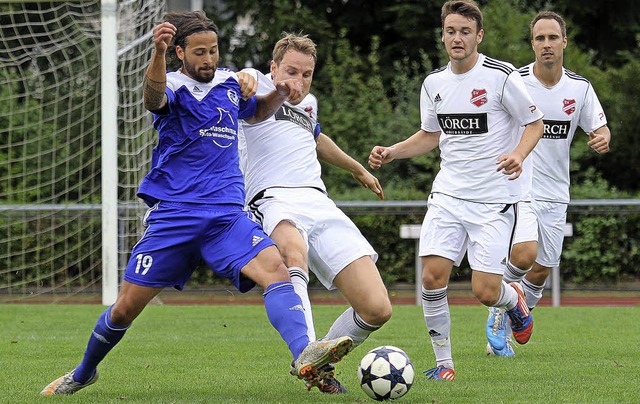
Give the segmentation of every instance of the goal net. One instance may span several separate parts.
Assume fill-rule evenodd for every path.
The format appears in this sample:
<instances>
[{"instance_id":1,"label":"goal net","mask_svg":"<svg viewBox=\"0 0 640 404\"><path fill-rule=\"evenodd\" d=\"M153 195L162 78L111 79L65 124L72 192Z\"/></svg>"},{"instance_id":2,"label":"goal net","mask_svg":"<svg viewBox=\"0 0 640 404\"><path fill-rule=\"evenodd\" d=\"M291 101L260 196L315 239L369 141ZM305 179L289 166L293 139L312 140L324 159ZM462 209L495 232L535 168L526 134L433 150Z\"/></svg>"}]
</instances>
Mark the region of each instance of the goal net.
<instances>
[{"instance_id":1,"label":"goal net","mask_svg":"<svg viewBox=\"0 0 640 404\"><path fill-rule=\"evenodd\" d=\"M101 57L101 28L102 6L100 0L74 1L0 3L0 301L78 301L99 299L102 280L102 156L104 152L101 141L102 120L101 79ZM165 12L165 0L123 0L116 2L117 40L117 78L111 89L118 88L112 103L117 103L117 123L110 122L117 131L117 154L118 268L123 269L132 246L141 234L141 217L145 209L135 196L138 184L148 169L155 138L150 116L142 106L142 83L152 46L151 31Z\"/></svg>"}]
</instances>

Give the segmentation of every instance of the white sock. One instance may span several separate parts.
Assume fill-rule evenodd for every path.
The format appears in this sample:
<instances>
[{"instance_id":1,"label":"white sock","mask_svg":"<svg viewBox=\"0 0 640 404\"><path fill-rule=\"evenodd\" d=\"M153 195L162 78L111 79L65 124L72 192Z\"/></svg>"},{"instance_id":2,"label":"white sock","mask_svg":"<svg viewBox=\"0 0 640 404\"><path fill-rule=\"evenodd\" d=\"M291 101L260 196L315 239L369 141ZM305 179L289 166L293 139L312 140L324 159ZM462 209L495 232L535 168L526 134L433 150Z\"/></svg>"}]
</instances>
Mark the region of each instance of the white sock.
<instances>
[{"instance_id":1,"label":"white sock","mask_svg":"<svg viewBox=\"0 0 640 404\"><path fill-rule=\"evenodd\" d=\"M345 336L352 338L354 348L362 344L371 333L379 329L381 327L366 323L354 310L352 307L349 307L335 320L327 334L324 338L329 339L333 339Z\"/></svg>"},{"instance_id":2,"label":"white sock","mask_svg":"<svg viewBox=\"0 0 640 404\"><path fill-rule=\"evenodd\" d=\"M422 290L422 302L424 318L431 341L435 356L437 365L443 365L449 368L453 369L452 351L450 337L451 325L450 312L447 295L447 287L430 290L426 290L423 285Z\"/></svg>"},{"instance_id":3,"label":"white sock","mask_svg":"<svg viewBox=\"0 0 640 404\"><path fill-rule=\"evenodd\" d=\"M520 282L531 268L524 270L516 266L509 261L507 261L506 269L504 273L503 278L507 283L514 282Z\"/></svg>"},{"instance_id":4,"label":"white sock","mask_svg":"<svg viewBox=\"0 0 640 404\"><path fill-rule=\"evenodd\" d=\"M290 267L288 270L295 292L300 298L304 310L304 314L308 332L307 333L310 341L316 341L316 336L310 300L309 298L308 291L309 276L306 271L299 267Z\"/></svg>"},{"instance_id":5,"label":"white sock","mask_svg":"<svg viewBox=\"0 0 640 404\"><path fill-rule=\"evenodd\" d=\"M532 283L526 279L523 279L522 284L524 290L526 302L527 302L527 306L532 310L538 303L541 300L546 282L542 285L536 285Z\"/></svg>"},{"instance_id":6,"label":"white sock","mask_svg":"<svg viewBox=\"0 0 640 404\"><path fill-rule=\"evenodd\" d=\"M503 308L507 310L512 310L517 305L518 301L518 295L514 288L509 285L504 281L502 281L500 295L497 302L492 307Z\"/></svg>"}]
</instances>

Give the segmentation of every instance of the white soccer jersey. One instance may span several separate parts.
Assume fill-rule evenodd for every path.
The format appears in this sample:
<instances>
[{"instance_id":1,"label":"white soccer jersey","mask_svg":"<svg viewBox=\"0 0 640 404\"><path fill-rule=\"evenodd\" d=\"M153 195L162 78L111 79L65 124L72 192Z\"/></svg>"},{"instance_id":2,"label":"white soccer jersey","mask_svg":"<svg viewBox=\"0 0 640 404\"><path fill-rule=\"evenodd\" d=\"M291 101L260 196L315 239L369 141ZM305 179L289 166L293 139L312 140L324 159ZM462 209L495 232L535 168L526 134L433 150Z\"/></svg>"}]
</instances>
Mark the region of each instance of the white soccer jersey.
<instances>
[{"instance_id":1,"label":"white soccer jersey","mask_svg":"<svg viewBox=\"0 0 640 404\"><path fill-rule=\"evenodd\" d=\"M242 120L241 164L245 177L247 202L252 200L256 194L270 187L292 188L297 187L312 187L326 192L326 188L321 178L321 167L316 150L316 138L321 131L317 119L317 99L309 93L297 106L285 102L274 115L261 123L249 124ZM244 69L249 73L254 74L259 83L257 95L263 95L275 89L272 79L253 69Z\"/></svg>"},{"instance_id":2,"label":"white soccer jersey","mask_svg":"<svg viewBox=\"0 0 640 404\"><path fill-rule=\"evenodd\" d=\"M442 193L453 197L476 202L491 203L514 203L521 199L523 191L519 180L508 180L508 176L496 170L496 161L500 155L512 152L520 140L519 128L543 117L542 113L534 104L526 89L521 77L511 64L493 59L480 54L476 65L469 71L463 74L455 74L451 71L450 64L429 74L424 81L420 98L422 129L428 132L441 132L440 139L441 167L433 183L432 192Z\"/></svg>"},{"instance_id":3,"label":"white soccer jersey","mask_svg":"<svg viewBox=\"0 0 640 404\"><path fill-rule=\"evenodd\" d=\"M519 69L528 90L538 107L544 114L544 134L530 155L532 168L531 195L535 200L569 203L570 199L569 189L570 183L569 165L570 157L570 146L578 126L588 133L607 124L606 116L592 86L588 80L569 70L563 68L563 73L559 82L551 88L544 86L535 76L533 72L534 62Z\"/></svg>"}]
</instances>

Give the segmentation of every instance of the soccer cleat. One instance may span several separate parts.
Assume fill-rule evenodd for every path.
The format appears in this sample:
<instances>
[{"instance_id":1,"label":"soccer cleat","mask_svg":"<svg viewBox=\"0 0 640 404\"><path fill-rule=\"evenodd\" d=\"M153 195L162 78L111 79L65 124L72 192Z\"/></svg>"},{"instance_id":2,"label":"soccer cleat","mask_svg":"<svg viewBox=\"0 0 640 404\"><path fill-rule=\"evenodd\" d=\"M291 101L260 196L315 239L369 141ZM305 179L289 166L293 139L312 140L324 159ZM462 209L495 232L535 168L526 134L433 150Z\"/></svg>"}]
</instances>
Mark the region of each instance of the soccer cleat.
<instances>
[{"instance_id":1,"label":"soccer cleat","mask_svg":"<svg viewBox=\"0 0 640 404\"><path fill-rule=\"evenodd\" d=\"M76 382L73 378L75 370L60 377L52 382L41 391L41 394L45 396L50 396L64 394L69 395L74 393L83 388L95 383L99 378L97 369L92 377L85 383Z\"/></svg>"},{"instance_id":2,"label":"soccer cleat","mask_svg":"<svg viewBox=\"0 0 640 404\"><path fill-rule=\"evenodd\" d=\"M455 373L453 369L441 365L430 369L423 372L426 376L427 380L444 380L451 381L455 380Z\"/></svg>"},{"instance_id":3,"label":"soccer cleat","mask_svg":"<svg viewBox=\"0 0 640 404\"><path fill-rule=\"evenodd\" d=\"M291 374L305 381L308 386L318 385L320 376L322 376L321 368L330 363L334 363L339 361L349 352L353 345L353 340L349 337L341 337L330 340L319 340L309 343L299 356L292 364Z\"/></svg>"},{"instance_id":4,"label":"soccer cleat","mask_svg":"<svg viewBox=\"0 0 640 404\"><path fill-rule=\"evenodd\" d=\"M489 307L489 314L486 326L486 333L487 339L493 350L498 351L504 349L507 343L506 329L508 316L505 315L506 311L503 308Z\"/></svg>"},{"instance_id":5,"label":"soccer cleat","mask_svg":"<svg viewBox=\"0 0 640 404\"><path fill-rule=\"evenodd\" d=\"M488 356L498 356L511 357L515 356L515 353L509 341L506 341L505 347L503 349L499 350L494 349L490 343L487 343L486 352Z\"/></svg>"},{"instance_id":6,"label":"soccer cleat","mask_svg":"<svg viewBox=\"0 0 640 404\"><path fill-rule=\"evenodd\" d=\"M532 334L533 328L533 317L527 305L522 287L519 283L513 282L508 284L515 289L518 295L518 302L514 308L507 311L507 313L511 321L511 327L514 339L520 344L526 344L529 340Z\"/></svg>"},{"instance_id":7,"label":"soccer cleat","mask_svg":"<svg viewBox=\"0 0 640 404\"><path fill-rule=\"evenodd\" d=\"M323 393L328 394L343 394L348 393L347 389L335 378L335 369L334 365L330 363L321 367L319 370L319 373L317 386L319 390Z\"/></svg>"}]
</instances>

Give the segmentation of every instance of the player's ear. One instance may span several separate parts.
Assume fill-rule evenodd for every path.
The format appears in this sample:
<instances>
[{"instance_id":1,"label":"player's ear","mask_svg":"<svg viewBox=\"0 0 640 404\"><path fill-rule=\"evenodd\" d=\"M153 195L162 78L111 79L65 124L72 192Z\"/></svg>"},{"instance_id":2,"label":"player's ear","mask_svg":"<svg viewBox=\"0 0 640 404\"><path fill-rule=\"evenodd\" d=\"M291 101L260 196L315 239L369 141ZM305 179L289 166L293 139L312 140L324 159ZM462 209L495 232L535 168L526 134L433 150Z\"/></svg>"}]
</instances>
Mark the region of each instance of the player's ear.
<instances>
[{"instance_id":1,"label":"player's ear","mask_svg":"<svg viewBox=\"0 0 640 404\"><path fill-rule=\"evenodd\" d=\"M184 49L180 46L176 45L175 49L177 57L182 61L184 61Z\"/></svg>"},{"instance_id":2,"label":"player's ear","mask_svg":"<svg viewBox=\"0 0 640 404\"><path fill-rule=\"evenodd\" d=\"M478 45L482 42L484 34L484 30L482 29L481 28L477 35L477 43Z\"/></svg>"}]
</instances>

